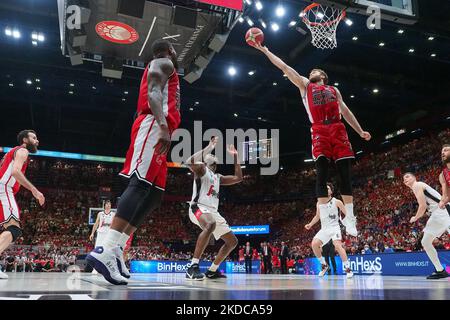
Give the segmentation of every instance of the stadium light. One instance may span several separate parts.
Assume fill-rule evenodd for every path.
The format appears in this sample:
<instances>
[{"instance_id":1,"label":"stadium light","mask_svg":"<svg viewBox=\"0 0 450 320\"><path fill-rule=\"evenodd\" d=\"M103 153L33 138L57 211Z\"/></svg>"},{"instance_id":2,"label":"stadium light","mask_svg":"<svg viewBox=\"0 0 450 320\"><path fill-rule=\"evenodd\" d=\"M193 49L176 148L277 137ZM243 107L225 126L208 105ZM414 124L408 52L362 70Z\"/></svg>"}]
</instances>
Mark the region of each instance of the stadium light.
<instances>
[{"instance_id":1,"label":"stadium light","mask_svg":"<svg viewBox=\"0 0 450 320\"><path fill-rule=\"evenodd\" d=\"M298 22L293 20L289 23L289 27L292 27L296 25L297 23Z\"/></svg>"},{"instance_id":2,"label":"stadium light","mask_svg":"<svg viewBox=\"0 0 450 320\"><path fill-rule=\"evenodd\" d=\"M237 73L237 71L235 67L229 67L228 70L228 74L231 76L235 76Z\"/></svg>"},{"instance_id":3,"label":"stadium light","mask_svg":"<svg viewBox=\"0 0 450 320\"><path fill-rule=\"evenodd\" d=\"M8 27L6 28L5 29L5 35L8 36L12 36L12 30Z\"/></svg>"},{"instance_id":4,"label":"stadium light","mask_svg":"<svg viewBox=\"0 0 450 320\"><path fill-rule=\"evenodd\" d=\"M254 22L248 17L246 18L248 25L252 27L254 24Z\"/></svg>"},{"instance_id":5,"label":"stadium light","mask_svg":"<svg viewBox=\"0 0 450 320\"><path fill-rule=\"evenodd\" d=\"M345 21L345 22L348 26L352 26L353 25L353 21L352 20L347 18Z\"/></svg>"},{"instance_id":6,"label":"stadium light","mask_svg":"<svg viewBox=\"0 0 450 320\"><path fill-rule=\"evenodd\" d=\"M15 29L15 30L12 31L12 36L16 39L17 39L21 38L21 34L20 31Z\"/></svg>"},{"instance_id":7,"label":"stadium light","mask_svg":"<svg viewBox=\"0 0 450 320\"><path fill-rule=\"evenodd\" d=\"M285 8L283 6L279 5L279 7L278 5L275 11L277 17L283 17L285 14Z\"/></svg>"},{"instance_id":8,"label":"stadium light","mask_svg":"<svg viewBox=\"0 0 450 320\"><path fill-rule=\"evenodd\" d=\"M255 4L256 9L259 11L261 11L263 8L263 6L261 2L259 1L258 0Z\"/></svg>"},{"instance_id":9,"label":"stadium light","mask_svg":"<svg viewBox=\"0 0 450 320\"><path fill-rule=\"evenodd\" d=\"M279 30L280 28L278 24L276 23L272 23L271 27L274 32L275 30L275 32Z\"/></svg>"}]
</instances>

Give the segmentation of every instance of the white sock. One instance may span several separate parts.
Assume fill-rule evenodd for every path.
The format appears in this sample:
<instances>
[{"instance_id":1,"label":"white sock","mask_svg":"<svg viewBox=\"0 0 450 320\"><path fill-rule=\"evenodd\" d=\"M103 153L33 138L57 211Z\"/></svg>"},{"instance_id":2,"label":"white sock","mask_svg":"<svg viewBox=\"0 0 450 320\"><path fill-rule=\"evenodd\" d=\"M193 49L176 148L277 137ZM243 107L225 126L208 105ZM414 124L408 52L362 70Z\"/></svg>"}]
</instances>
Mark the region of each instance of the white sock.
<instances>
[{"instance_id":1,"label":"white sock","mask_svg":"<svg viewBox=\"0 0 450 320\"><path fill-rule=\"evenodd\" d=\"M127 233L122 233L121 238L119 240L118 245L123 249L124 249L129 238L129 235L125 234Z\"/></svg>"},{"instance_id":2,"label":"white sock","mask_svg":"<svg viewBox=\"0 0 450 320\"><path fill-rule=\"evenodd\" d=\"M434 236L430 235L429 233L425 233L422 240L422 245L424 249L431 261L435 267L436 271L439 272L443 271L444 269L439 259L438 254L436 250L433 245Z\"/></svg>"},{"instance_id":3,"label":"white sock","mask_svg":"<svg viewBox=\"0 0 450 320\"><path fill-rule=\"evenodd\" d=\"M117 246L122 235L122 233L113 229L109 229L105 237L105 239L103 243L103 246L106 248L111 249Z\"/></svg>"},{"instance_id":4,"label":"white sock","mask_svg":"<svg viewBox=\"0 0 450 320\"><path fill-rule=\"evenodd\" d=\"M191 265L192 264L199 264L199 260L200 259L194 258L193 257Z\"/></svg>"},{"instance_id":5,"label":"white sock","mask_svg":"<svg viewBox=\"0 0 450 320\"><path fill-rule=\"evenodd\" d=\"M324 257L323 256L319 258L318 258L322 265L326 265L326 262Z\"/></svg>"},{"instance_id":6,"label":"white sock","mask_svg":"<svg viewBox=\"0 0 450 320\"><path fill-rule=\"evenodd\" d=\"M347 268L345 269L350 268L350 264L348 260L346 261L344 261L343 264L344 268Z\"/></svg>"},{"instance_id":7,"label":"white sock","mask_svg":"<svg viewBox=\"0 0 450 320\"><path fill-rule=\"evenodd\" d=\"M346 211L348 216L350 217L354 217L354 208L353 203L347 203L349 204L345 204Z\"/></svg>"},{"instance_id":8,"label":"white sock","mask_svg":"<svg viewBox=\"0 0 450 320\"><path fill-rule=\"evenodd\" d=\"M213 263L210 267L209 270L213 272L215 272L218 268L220 266Z\"/></svg>"}]
</instances>

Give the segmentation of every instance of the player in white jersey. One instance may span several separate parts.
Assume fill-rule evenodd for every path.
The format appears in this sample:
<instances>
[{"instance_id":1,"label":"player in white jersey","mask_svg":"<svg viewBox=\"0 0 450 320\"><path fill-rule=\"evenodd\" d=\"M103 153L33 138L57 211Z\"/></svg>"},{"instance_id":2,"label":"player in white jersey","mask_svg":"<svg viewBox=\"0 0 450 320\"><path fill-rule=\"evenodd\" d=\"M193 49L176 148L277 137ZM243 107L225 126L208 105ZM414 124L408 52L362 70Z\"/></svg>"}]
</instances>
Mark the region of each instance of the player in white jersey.
<instances>
[{"instance_id":1,"label":"player in white jersey","mask_svg":"<svg viewBox=\"0 0 450 320\"><path fill-rule=\"evenodd\" d=\"M190 203L189 216L191 221L203 230L198 237L191 265L188 269L186 274L186 278L192 280L202 280L206 277L210 279L219 278L226 278L217 270L219 266L237 245L238 241L225 219L218 213L219 199L219 189L221 185L231 185L236 184L242 181L242 171L238 159L238 153L232 144L228 146L227 151L234 156L234 161L235 171L234 175L225 176L215 173L217 166L218 159L211 154L217 143L218 137L213 137L206 148L196 153L186 160L186 164L194 174L193 196ZM199 263L200 258L209 242L211 235L214 235L216 240L222 239L224 242L211 266L205 274L200 272Z\"/></svg>"},{"instance_id":2,"label":"player in white jersey","mask_svg":"<svg viewBox=\"0 0 450 320\"><path fill-rule=\"evenodd\" d=\"M353 273L350 268L350 264L345 250L342 243L341 229L339 223L339 209L346 216L346 209L342 201L332 197L333 193L332 185L327 183L328 195L328 202L325 204L321 204L317 203L316 215L313 218L305 227L309 231L320 219L321 225L321 229L314 237L311 246L316 257L321 261L322 269L318 276L324 276L329 269L329 267L322 255L322 246L326 244L331 240L333 240L334 247L340 256L346 273L347 278L353 277Z\"/></svg>"},{"instance_id":3,"label":"player in white jersey","mask_svg":"<svg viewBox=\"0 0 450 320\"><path fill-rule=\"evenodd\" d=\"M403 181L405 185L411 188L418 202L419 206L416 215L410 219L410 223L414 223L420 219L426 213L430 216L423 231L423 237L421 243L425 251L435 267L436 271L426 278L428 279L439 279L449 277L449 275L441 264L436 250L433 245L434 239L440 237L446 232L450 232L450 205L448 205L443 209L439 208L439 203L441 199L441 195L434 189L425 183L418 181L413 173L408 172L403 175Z\"/></svg>"},{"instance_id":4,"label":"player in white jersey","mask_svg":"<svg viewBox=\"0 0 450 320\"><path fill-rule=\"evenodd\" d=\"M95 232L97 232L97 235L95 243L95 247L103 245L105 237L115 215L115 212L111 211L111 200L106 200L104 204L104 211L99 212L97 216L96 221L93 227L90 237L89 238L91 242L94 237Z\"/></svg>"}]
</instances>

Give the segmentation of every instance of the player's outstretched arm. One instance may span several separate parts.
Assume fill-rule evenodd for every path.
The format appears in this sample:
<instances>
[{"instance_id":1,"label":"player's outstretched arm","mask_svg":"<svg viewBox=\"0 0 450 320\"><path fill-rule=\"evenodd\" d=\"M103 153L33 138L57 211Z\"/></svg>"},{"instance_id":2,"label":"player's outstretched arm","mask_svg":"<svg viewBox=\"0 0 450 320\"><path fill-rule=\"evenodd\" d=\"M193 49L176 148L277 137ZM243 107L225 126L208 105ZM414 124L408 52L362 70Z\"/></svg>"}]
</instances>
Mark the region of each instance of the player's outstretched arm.
<instances>
[{"instance_id":1,"label":"player's outstretched arm","mask_svg":"<svg viewBox=\"0 0 450 320\"><path fill-rule=\"evenodd\" d=\"M420 219L425 213L427 209L427 204L423 188L420 183L416 183L416 184L413 188L414 195L415 195L419 205L416 215L411 218L409 222L413 223Z\"/></svg>"},{"instance_id":2,"label":"player's outstretched arm","mask_svg":"<svg viewBox=\"0 0 450 320\"><path fill-rule=\"evenodd\" d=\"M163 108L163 91L170 76L174 71L174 67L172 61L167 58L158 58L151 62L148 72L148 98L151 110L154 117L161 130L157 143L155 146L156 152L160 154L166 154L169 150L171 142L170 133L164 113Z\"/></svg>"},{"instance_id":3,"label":"player's outstretched arm","mask_svg":"<svg viewBox=\"0 0 450 320\"><path fill-rule=\"evenodd\" d=\"M284 62L284 61L274 54L265 46L263 46L257 43L255 47L266 55L272 63L276 66L282 71L284 72L290 81L300 89L303 95L306 89L307 84L309 80L301 75L291 67Z\"/></svg>"},{"instance_id":4,"label":"player's outstretched arm","mask_svg":"<svg viewBox=\"0 0 450 320\"><path fill-rule=\"evenodd\" d=\"M20 148L22 149L17 150L14 159L14 163L12 173L12 175L20 185L24 187L29 190L38 201L41 206L45 203L45 198L43 194L28 180L22 172L21 169L28 157L29 153L26 149Z\"/></svg>"},{"instance_id":5,"label":"player's outstretched arm","mask_svg":"<svg viewBox=\"0 0 450 320\"><path fill-rule=\"evenodd\" d=\"M243 180L242 170L240 164L239 165L238 153L234 146L233 145L229 145L227 149L227 150L230 154L234 156L234 161L235 171L234 175L222 176L221 176L220 180L220 184L223 185L231 185L239 183Z\"/></svg>"},{"instance_id":6,"label":"player's outstretched arm","mask_svg":"<svg viewBox=\"0 0 450 320\"><path fill-rule=\"evenodd\" d=\"M316 214L311 221L311 222L306 225L305 226L306 229L309 230L320 220L320 213L319 208L317 203L316 210Z\"/></svg>"},{"instance_id":7,"label":"player's outstretched arm","mask_svg":"<svg viewBox=\"0 0 450 320\"><path fill-rule=\"evenodd\" d=\"M198 176L202 176L206 173L205 165L203 162L205 156L213 151L218 141L218 137L212 137L207 147L195 153L188 158L184 163L185 166L190 167L188 168Z\"/></svg>"},{"instance_id":8,"label":"player's outstretched arm","mask_svg":"<svg viewBox=\"0 0 450 320\"><path fill-rule=\"evenodd\" d=\"M340 92L337 88L334 87L335 91L336 89L337 96L339 103L340 111L342 115L347 122L361 137L367 141L371 140L371 136L369 132L363 130L360 125L356 118L349 108L347 106L343 100L342 96Z\"/></svg>"},{"instance_id":9,"label":"player's outstretched arm","mask_svg":"<svg viewBox=\"0 0 450 320\"><path fill-rule=\"evenodd\" d=\"M439 180L441 185L442 195L441 200L439 203L439 207L442 209L444 209L447 203L448 205L450 198L449 193L449 189L445 180L442 171L441 174L439 176Z\"/></svg>"}]
</instances>

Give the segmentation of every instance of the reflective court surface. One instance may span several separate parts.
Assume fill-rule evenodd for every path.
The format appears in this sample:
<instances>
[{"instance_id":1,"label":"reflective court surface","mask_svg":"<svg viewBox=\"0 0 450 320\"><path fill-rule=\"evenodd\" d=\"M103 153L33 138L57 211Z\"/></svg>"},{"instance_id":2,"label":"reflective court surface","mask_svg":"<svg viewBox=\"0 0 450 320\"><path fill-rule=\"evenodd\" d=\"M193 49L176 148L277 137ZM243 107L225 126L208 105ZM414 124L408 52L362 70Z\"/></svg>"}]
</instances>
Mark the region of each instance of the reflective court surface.
<instances>
[{"instance_id":1,"label":"reflective court surface","mask_svg":"<svg viewBox=\"0 0 450 320\"><path fill-rule=\"evenodd\" d=\"M293 275L229 275L227 279L216 280L190 281L186 280L184 274L134 274L127 286L113 286L106 282L101 276L83 273L9 273L9 280L0 280L0 300L36 300L40 299L61 300L69 299L78 300L230 300L448 300L450 296L450 278L438 280L428 280L423 277L382 276L378 275L366 276L355 276L351 279L347 279L343 276L326 276L322 278L315 276Z\"/></svg>"}]
</instances>

